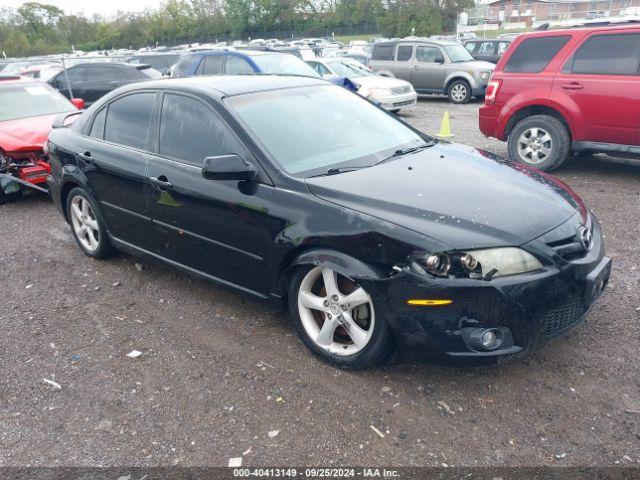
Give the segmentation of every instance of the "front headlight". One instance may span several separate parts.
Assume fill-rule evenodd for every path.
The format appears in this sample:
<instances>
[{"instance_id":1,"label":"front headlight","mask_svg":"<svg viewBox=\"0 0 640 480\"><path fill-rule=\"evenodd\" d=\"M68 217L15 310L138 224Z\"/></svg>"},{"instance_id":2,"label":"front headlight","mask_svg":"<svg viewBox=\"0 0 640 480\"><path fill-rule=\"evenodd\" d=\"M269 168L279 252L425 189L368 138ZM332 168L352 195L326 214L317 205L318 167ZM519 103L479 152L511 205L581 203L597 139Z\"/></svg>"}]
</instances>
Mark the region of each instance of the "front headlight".
<instances>
[{"instance_id":1,"label":"front headlight","mask_svg":"<svg viewBox=\"0 0 640 480\"><path fill-rule=\"evenodd\" d=\"M420 273L424 272L441 277L468 278L490 280L491 278L524 273L541 269L542 265L534 256L524 250L514 247L490 248L489 249L471 250L466 252L428 253L420 252L411 256L412 267Z\"/></svg>"},{"instance_id":2,"label":"front headlight","mask_svg":"<svg viewBox=\"0 0 640 480\"><path fill-rule=\"evenodd\" d=\"M491 72L489 71L482 71L478 73L481 80L487 80L490 78L491 74Z\"/></svg>"},{"instance_id":3,"label":"front headlight","mask_svg":"<svg viewBox=\"0 0 640 480\"><path fill-rule=\"evenodd\" d=\"M370 91L371 95L379 98L380 97L386 97L394 95L390 89L382 88L371 88Z\"/></svg>"}]
</instances>

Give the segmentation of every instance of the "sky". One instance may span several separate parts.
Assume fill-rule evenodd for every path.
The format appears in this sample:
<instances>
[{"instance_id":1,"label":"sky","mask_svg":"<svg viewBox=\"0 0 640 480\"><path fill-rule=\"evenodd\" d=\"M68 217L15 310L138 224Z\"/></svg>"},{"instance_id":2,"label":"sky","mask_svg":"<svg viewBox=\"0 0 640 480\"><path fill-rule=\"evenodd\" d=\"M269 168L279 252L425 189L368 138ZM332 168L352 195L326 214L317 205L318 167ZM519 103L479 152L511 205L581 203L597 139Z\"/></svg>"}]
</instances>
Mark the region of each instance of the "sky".
<instances>
[{"instance_id":1,"label":"sky","mask_svg":"<svg viewBox=\"0 0 640 480\"><path fill-rule=\"evenodd\" d=\"M63 10L68 14L74 13L84 12L85 16L89 17L95 14L108 15L115 14L117 10L128 11L140 11L149 6L154 7L158 6L160 2L157 0L110 0L105 1L87 0L35 0L41 3L54 5ZM29 0L0 0L0 6L8 6L14 8L18 7Z\"/></svg>"}]
</instances>

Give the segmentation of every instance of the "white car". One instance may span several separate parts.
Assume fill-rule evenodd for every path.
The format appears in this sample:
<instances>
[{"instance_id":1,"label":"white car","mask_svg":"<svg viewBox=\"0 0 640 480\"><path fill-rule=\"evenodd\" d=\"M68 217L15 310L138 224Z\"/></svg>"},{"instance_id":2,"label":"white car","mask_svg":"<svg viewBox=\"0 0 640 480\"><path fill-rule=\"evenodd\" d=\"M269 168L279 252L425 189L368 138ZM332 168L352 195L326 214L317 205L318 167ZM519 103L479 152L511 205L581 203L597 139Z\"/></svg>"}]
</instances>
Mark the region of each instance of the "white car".
<instances>
[{"instance_id":1,"label":"white car","mask_svg":"<svg viewBox=\"0 0 640 480\"><path fill-rule=\"evenodd\" d=\"M346 58L325 58L308 61L306 62L322 76L326 78L339 77L347 78L360 87L357 92L361 95L378 104L387 110L397 113L400 109L417 104L417 94L409 82L395 78L383 77L378 75L370 70L361 63L355 60Z\"/></svg>"}]
</instances>

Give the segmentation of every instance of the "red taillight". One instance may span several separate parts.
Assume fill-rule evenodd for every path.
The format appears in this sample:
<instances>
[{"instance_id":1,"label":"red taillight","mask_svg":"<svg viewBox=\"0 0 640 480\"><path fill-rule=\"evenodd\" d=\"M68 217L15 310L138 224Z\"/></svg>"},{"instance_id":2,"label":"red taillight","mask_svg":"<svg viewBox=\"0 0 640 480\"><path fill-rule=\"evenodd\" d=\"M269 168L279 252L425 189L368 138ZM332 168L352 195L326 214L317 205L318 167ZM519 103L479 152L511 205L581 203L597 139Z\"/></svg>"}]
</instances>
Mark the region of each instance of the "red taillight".
<instances>
[{"instance_id":1,"label":"red taillight","mask_svg":"<svg viewBox=\"0 0 640 480\"><path fill-rule=\"evenodd\" d=\"M491 103L495 101L496 96L501 84L501 80L492 80L488 83L485 95L485 103Z\"/></svg>"}]
</instances>

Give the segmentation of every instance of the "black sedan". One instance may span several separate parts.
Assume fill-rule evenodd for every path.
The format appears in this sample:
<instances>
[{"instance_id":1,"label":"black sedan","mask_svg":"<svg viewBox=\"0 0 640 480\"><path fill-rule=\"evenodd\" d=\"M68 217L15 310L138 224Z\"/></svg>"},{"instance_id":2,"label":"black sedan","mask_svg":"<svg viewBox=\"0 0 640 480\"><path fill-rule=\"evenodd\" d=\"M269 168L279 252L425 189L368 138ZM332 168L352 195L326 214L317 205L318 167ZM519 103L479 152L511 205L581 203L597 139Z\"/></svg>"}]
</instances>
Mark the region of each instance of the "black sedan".
<instances>
[{"instance_id":1,"label":"black sedan","mask_svg":"<svg viewBox=\"0 0 640 480\"><path fill-rule=\"evenodd\" d=\"M611 260L605 256L601 231L593 215L568 187L553 177L469 147L433 140L353 93L319 79L298 77L234 76L155 81L130 85L104 96L70 127L55 128L48 139L52 171L49 183L53 198L70 225L79 247L90 257L104 258L115 248L161 261L185 271L287 307L298 335L315 354L340 367L363 368L385 362L397 352L425 356L439 363L476 365L496 363L525 354L579 324L608 282Z\"/></svg>"}]
</instances>

